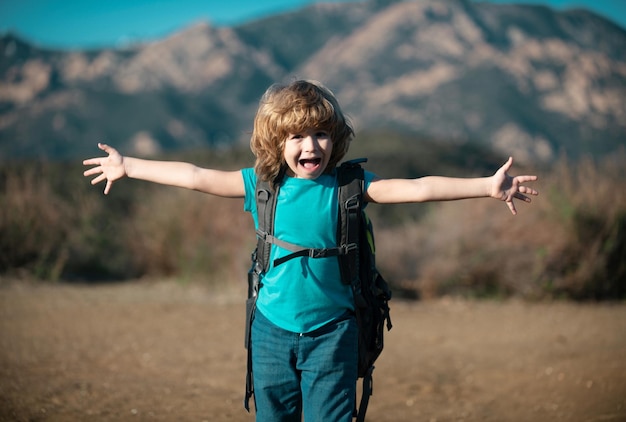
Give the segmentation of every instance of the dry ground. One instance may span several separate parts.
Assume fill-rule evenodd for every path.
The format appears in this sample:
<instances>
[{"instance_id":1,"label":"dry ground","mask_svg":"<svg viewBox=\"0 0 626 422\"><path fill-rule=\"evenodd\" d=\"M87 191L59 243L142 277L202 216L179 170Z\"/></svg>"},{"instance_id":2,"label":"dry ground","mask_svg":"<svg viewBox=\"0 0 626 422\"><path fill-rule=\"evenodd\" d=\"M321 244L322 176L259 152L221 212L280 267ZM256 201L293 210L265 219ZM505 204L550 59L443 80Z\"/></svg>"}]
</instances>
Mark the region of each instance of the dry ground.
<instances>
[{"instance_id":1,"label":"dry ground","mask_svg":"<svg viewBox=\"0 0 626 422\"><path fill-rule=\"evenodd\" d=\"M243 347L243 291L218 293L206 287L165 282L138 282L97 286L49 285L1 282L0 287L0 421L254 421L242 408L246 356ZM531 304L516 302L472 302L444 299L417 303L394 301L392 311L394 327L386 339L386 348L375 371L374 392L368 414L368 421L626 421L626 304L579 305L567 303Z\"/></svg>"}]
</instances>

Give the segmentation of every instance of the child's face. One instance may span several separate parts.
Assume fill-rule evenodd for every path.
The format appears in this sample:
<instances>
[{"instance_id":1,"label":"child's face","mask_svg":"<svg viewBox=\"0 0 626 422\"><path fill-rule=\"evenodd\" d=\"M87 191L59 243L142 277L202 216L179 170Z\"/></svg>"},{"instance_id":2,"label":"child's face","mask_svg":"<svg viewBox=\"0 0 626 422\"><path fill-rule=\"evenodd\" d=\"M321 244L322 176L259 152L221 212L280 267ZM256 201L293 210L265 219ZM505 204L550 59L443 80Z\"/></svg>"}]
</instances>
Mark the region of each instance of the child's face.
<instances>
[{"instance_id":1,"label":"child's face","mask_svg":"<svg viewBox=\"0 0 626 422\"><path fill-rule=\"evenodd\" d=\"M325 130L317 128L309 128L297 133L290 133L285 141L284 154L284 158L288 167L288 176L307 179L315 179L321 175L325 171L331 156L333 145L329 132Z\"/></svg>"}]
</instances>

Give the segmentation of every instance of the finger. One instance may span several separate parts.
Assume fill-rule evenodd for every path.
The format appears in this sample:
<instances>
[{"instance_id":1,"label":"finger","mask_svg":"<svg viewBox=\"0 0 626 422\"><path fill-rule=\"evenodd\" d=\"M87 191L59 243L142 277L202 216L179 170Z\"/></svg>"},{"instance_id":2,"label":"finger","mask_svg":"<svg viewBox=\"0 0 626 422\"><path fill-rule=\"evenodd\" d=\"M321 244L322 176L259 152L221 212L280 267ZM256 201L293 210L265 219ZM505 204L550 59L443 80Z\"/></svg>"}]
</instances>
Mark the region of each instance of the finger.
<instances>
[{"instance_id":1,"label":"finger","mask_svg":"<svg viewBox=\"0 0 626 422\"><path fill-rule=\"evenodd\" d=\"M513 163L513 159L514 158L510 157L508 159L502 167L502 168L506 173L510 169Z\"/></svg>"},{"instance_id":2,"label":"finger","mask_svg":"<svg viewBox=\"0 0 626 422\"><path fill-rule=\"evenodd\" d=\"M532 200L528 197L524 195L519 192L516 192L513 196L514 198L519 199L525 202L530 203L531 201Z\"/></svg>"},{"instance_id":3,"label":"finger","mask_svg":"<svg viewBox=\"0 0 626 422\"><path fill-rule=\"evenodd\" d=\"M109 154L115 149L104 143L98 143L98 148L99 148L104 151L108 154Z\"/></svg>"},{"instance_id":4,"label":"finger","mask_svg":"<svg viewBox=\"0 0 626 422\"><path fill-rule=\"evenodd\" d=\"M103 158L91 158L83 161L83 165L99 165L102 159Z\"/></svg>"},{"instance_id":5,"label":"finger","mask_svg":"<svg viewBox=\"0 0 626 422\"><path fill-rule=\"evenodd\" d=\"M517 183L522 183L535 181L539 178L535 175L523 175L521 176L516 176L514 179L519 182Z\"/></svg>"},{"instance_id":6,"label":"finger","mask_svg":"<svg viewBox=\"0 0 626 422\"><path fill-rule=\"evenodd\" d=\"M512 200L506 202L508 207L513 215L516 215L517 213L515 206Z\"/></svg>"},{"instance_id":7,"label":"finger","mask_svg":"<svg viewBox=\"0 0 626 422\"><path fill-rule=\"evenodd\" d=\"M538 195L538 191L537 191L534 189L524 186L520 186L518 189L521 193L529 195Z\"/></svg>"},{"instance_id":8,"label":"finger","mask_svg":"<svg viewBox=\"0 0 626 422\"><path fill-rule=\"evenodd\" d=\"M83 175L85 176L89 176L103 172L100 166L97 167L94 167L90 169L84 171Z\"/></svg>"},{"instance_id":9,"label":"finger","mask_svg":"<svg viewBox=\"0 0 626 422\"><path fill-rule=\"evenodd\" d=\"M91 184L94 185L99 183L106 179L106 175L102 174L101 174L95 178L91 181Z\"/></svg>"},{"instance_id":10,"label":"finger","mask_svg":"<svg viewBox=\"0 0 626 422\"><path fill-rule=\"evenodd\" d=\"M112 186L112 184L113 182L109 180L108 179L104 190L104 194L107 196Z\"/></svg>"}]
</instances>

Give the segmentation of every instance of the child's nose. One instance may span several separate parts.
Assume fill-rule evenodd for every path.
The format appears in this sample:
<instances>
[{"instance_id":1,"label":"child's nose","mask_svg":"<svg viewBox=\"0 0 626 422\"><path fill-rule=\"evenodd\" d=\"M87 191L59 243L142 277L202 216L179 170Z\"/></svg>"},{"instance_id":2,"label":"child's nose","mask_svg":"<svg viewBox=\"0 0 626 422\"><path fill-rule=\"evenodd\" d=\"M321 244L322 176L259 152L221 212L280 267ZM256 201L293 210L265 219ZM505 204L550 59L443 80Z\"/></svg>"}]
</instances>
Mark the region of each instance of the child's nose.
<instances>
[{"instance_id":1,"label":"child's nose","mask_svg":"<svg viewBox=\"0 0 626 422\"><path fill-rule=\"evenodd\" d=\"M317 137L313 135L309 135L304 138L304 149L307 151L315 151L319 145Z\"/></svg>"}]
</instances>

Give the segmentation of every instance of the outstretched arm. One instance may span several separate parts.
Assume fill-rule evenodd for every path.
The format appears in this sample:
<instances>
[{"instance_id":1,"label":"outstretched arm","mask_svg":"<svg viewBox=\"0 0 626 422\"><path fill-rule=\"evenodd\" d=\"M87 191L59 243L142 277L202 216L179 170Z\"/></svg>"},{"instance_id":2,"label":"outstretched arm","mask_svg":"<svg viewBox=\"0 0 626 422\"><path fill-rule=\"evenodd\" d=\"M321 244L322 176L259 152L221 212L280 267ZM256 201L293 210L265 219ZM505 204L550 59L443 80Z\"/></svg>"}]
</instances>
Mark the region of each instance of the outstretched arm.
<instances>
[{"instance_id":1,"label":"outstretched arm","mask_svg":"<svg viewBox=\"0 0 626 422\"><path fill-rule=\"evenodd\" d=\"M91 165L95 166L85 171L84 176L98 175L91 181L94 185L106 180L104 193L108 194L114 182L124 177L139 179L166 185L181 187L215 195L227 197L243 197L245 193L244 183L240 171L223 171L201 168L189 163L146 160L122 156L116 149L105 144L98 144L99 148L108 154L106 157L93 158L82 161L84 165Z\"/></svg>"},{"instance_id":2,"label":"outstretched arm","mask_svg":"<svg viewBox=\"0 0 626 422\"><path fill-rule=\"evenodd\" d=\"M517 176L513 177L507 174L512 165L513 161L510 157L505 164L492 177L476 178L455 178L431 176L415 179L375 179L370 185L366 193L366 199L371 202L380 203L401 203L455 200L473 198L489 197L505 201L513 214L517 213L513 199L518 199L528 203L532 200L526 195L538 195L537 191L522 184L537 180L537 176L531 175Z\"/></svg>"}]
</instances>

